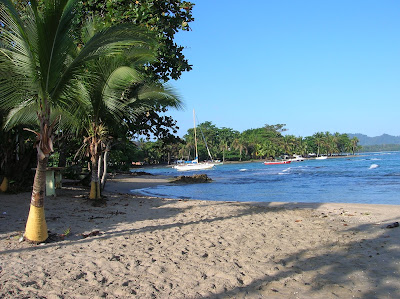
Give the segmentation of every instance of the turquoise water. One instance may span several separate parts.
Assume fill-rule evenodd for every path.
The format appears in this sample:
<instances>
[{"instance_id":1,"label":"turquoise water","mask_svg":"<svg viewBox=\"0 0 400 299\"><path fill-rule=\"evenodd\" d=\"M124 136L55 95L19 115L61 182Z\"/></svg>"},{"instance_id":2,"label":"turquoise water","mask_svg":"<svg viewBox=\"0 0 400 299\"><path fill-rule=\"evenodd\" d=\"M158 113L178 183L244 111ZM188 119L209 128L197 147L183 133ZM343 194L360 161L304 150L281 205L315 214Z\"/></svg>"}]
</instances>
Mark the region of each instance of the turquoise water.
<instances>
[{"instance_id":1,"label":"turquoise water","mask_svg":"<svg viewBox=\"0 0 400 299\"><path fill-rule=\"evenodd\" d=\"M271 165L267 166L260 162L256 163L230 164L216 166L211 170L192 172L178 172L171 168L145 169L149 173L174 176L185 175L191 175L197 173L206 173L214 182L206 184L171 185L135 190L133 191L146 195L173 198L180 198L223 201L294 202L329 202L352 203L387 204L400 205L400 152L387 152L361 155L356 157L319 160L311 160L283 165Z\"/></svg>"}]
</instances>

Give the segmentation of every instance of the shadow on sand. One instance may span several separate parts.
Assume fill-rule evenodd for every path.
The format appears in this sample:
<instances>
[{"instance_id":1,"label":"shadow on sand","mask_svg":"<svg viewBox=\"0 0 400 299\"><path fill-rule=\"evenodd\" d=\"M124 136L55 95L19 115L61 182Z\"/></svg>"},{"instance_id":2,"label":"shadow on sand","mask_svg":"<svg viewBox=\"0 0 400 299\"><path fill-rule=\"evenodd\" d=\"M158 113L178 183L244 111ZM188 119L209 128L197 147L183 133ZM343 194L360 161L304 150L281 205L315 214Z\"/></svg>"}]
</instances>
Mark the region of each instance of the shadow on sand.
<instances>
[{"instance_id":1,"label":"shadow on sand","mask_svg":"<svg viewBox=\"0 0 400 299\"><path fill-rule=\"evenodd\" d=\"M236 285L228 284L221 290L211 289L207 290L208 295L200 294L202 298L235 298L240 297L257 298L263 296L274 298L295 298L300 296L318 297L321 291L328 291L332 297L342 297L350 294L357 298L395 298L400 296L399 282L397 280L400 275L400 229L385 229L372 224L361 224L342 228L337 235L342 238L313 248L313 254L308 250L301 250L282 256L274 261L276 265L273 272L261 273L245 284L240 278ZM196 206L240 206L236 213L228 215L209 214L203 215L199 214L198 218L186 221L185 216L192 208L190 202L183 208L174 208L173 203L182 200L169 200L158 198L147 198L121 194L109 194L106 207L93 207L85 198L87 191L82 189L76 190L64 189L60 196L46 200L47 222L50 230L60 233L67 227L71 227L72 234L64 241L49 243L38 246L24 244L17 247L15 239L12 247L2 246L0 253L3 256L16 253L42 251L50 248L89 244L95 240L104 241L120 237L130 238L138 234L159 232L186 227L194 227L235 219L239 220L244 217L259 214L274 213L287 209L317 209L321 205L316 203L299 205L294 203L272 206L267 203L257 205L220 202L202 202ZM1 215L0 242L4 245L17 232L23 231L29 205L29 194L2 196L3 209L6 213ZM86 233L97 229L100 233L97 237L82 238L82 234ZM344 240L348 236L357 234L363 236L350 241ZM122 223L130 224L129 229L118 229L118 225ZM154 292L153 296L161 298L166 294ZM364 281L361 289L353 280Z\"/></svg>"}]
</instances>

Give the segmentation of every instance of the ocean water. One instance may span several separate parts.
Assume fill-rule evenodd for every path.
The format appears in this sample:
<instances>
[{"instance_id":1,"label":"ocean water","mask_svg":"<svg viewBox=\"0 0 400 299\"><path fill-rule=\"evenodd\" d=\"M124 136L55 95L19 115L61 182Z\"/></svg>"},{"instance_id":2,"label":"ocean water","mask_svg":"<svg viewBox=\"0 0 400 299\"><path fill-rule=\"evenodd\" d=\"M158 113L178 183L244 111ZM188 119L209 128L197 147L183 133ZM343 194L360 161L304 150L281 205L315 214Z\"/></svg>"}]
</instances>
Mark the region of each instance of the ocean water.
<instances>
[{"instance_id":1,"label":"ocean water","mask_svg":"<svg viewBox=\"0 0 400 299\"><path fill-rule=\"evenodd\" d=\"M136 190L132 190L132 192L153 196L172 198L229 201L286 202L327 202L350 203L385 204L400 205L400 152L384 152L359 155L355 157L320 160L310 160L283 165L265 165L261 162L219 165L210 170L191 172L179 172L174 169L166 167L144 170L155 175L159 174L172 176L189 175L200 173L206 173L214 182L203 184L169 185Z\"/></svg>"}]
</instances>

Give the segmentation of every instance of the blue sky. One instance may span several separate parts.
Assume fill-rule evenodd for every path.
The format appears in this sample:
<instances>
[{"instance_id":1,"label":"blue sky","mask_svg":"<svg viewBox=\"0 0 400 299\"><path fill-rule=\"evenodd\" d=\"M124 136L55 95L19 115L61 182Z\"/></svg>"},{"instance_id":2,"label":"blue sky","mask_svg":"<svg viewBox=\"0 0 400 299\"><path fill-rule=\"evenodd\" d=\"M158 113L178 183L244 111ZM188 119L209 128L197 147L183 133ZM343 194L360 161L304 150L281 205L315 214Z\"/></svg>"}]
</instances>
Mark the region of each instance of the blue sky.
<instances>
[{"instance_id":1,"label":"blue sky","mask_svg":"<svg viewBox=\"0 0 400 299\"><path fill-rule=\"evenodd\" d=\"M262 127L266 124L285 123L289 133L298 136L309 136L318 131L326 131L344 133L362 133L373 137L384 133L400 135L400 24L400 1L374 1L364 0L342 1L264 1L200 0L194 1L192 31L179 33L176 42L186 47L184 52L194 70L183 74L180 80L171 83L181 95L186 107L184 111L169 111L180 127L180 137L193 126L192 109L195 109L199 122L210 121L218 127L227 127L241 132L246 129Z\"/></svg>"}]
</instances>

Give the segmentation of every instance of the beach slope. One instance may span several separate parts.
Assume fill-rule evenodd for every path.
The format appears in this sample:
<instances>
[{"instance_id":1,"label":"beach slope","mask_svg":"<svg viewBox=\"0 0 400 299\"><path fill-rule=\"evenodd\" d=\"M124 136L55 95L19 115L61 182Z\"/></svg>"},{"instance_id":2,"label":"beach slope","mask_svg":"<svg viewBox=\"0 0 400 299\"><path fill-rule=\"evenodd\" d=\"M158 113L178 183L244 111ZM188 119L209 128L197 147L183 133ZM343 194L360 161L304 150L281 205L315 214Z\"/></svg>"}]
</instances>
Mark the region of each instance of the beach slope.
<instances>
[{"instance_id":1,"label":"beach slope","mask_svg":"<svg viewBox=\"0 0 400 299\"><path fill-rule=\"evenodd\" d=\"M59 189L59 195L46 201L46 220L55 241L38 245L18 241L24 229L29 207L30 194L0 195L0 298L38 297L57 298L215 298L396 298L400 297L400 228L386 228L400 219L400 206L341 204L245 203L163 199L108 192L106 206L94 207L87 198L88 190L76 187ZM67 233L63 241L60 235Z\"/></svg>"}]
</instances>

